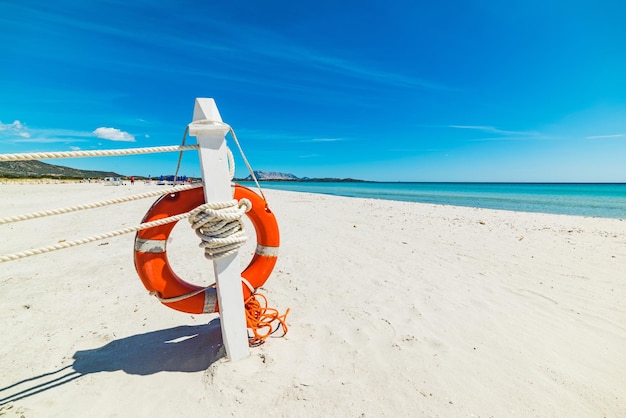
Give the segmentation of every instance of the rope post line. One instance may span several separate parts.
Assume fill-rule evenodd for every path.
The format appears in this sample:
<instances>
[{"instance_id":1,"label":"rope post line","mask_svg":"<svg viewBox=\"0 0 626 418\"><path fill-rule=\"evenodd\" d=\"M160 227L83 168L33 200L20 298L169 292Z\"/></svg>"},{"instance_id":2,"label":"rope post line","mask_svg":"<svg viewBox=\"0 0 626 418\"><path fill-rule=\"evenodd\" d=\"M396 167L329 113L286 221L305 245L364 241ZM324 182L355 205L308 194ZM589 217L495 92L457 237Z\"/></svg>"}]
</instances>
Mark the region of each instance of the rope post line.
<instances>
[{"instance_id":1,"label":"rope post line","mask_svg":"<svg viewBox=\"0 0 626 418\"><path fill-rule=\"evenodd\" d=\"M194 105L193 121L189 125L189 135L197 138L206 203L229 201L233 199L228 162L228 152L225 138L230 130L230 126L223 123L214 99L210 98L197 98ZM213 261L220 315L221 329L227 356L231 361L236 361L249 356L249 347L241 280L239 254L235 253Z\"/></svg>"}]
</instances>

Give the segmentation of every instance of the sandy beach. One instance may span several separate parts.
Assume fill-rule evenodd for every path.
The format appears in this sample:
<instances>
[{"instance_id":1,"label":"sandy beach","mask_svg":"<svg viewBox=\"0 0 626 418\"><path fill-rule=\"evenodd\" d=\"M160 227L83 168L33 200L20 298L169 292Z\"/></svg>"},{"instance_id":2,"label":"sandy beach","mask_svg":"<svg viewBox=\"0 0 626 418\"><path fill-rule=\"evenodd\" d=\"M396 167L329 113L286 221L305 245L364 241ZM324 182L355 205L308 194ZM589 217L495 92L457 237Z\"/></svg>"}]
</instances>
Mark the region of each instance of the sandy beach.
<instances>
[{"instance_id":1,"label":"sandy beach","mask_svg":"<svg viewBox=\"0 0 626 418\"><path fill-rule=\"evenodd\" d=\"M261 291L280 312L290 308L288 334L251 350L250 357L234 363L224 358L218 315L189 315L169 309L148 294L136 274L133 262L133 234L0 264L0 319L2 326L0 381L0 417L222 417L226 416L347 417L625 417L626 408L626 220L524 213L264 190L282 231L278 265ZM138 224L156 197L92 210L0 225L0 256ZM0 218L149 191L158 187L141 184L110 187L99 184L0 184ZM211 283L211 270L187 221L180 221L167 247L173 268L183 279L196 284ZM241 252L246 265L255 244L252 238Z\"/></svg>"}]
</instances>

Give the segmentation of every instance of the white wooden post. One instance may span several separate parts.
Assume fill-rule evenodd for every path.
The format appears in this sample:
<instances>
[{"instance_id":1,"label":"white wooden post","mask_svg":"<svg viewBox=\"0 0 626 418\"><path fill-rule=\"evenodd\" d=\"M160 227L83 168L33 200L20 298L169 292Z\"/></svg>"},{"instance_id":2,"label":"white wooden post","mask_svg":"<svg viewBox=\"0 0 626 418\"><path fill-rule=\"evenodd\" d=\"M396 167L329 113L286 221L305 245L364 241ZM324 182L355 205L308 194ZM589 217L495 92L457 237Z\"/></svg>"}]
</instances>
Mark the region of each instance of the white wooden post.
<instances>
[{"instance_id":1,"label":"white wooden post","mask_svg":"<svg viewBox=\"0 0 626 418\"><path fill-rule=\"evenodd\" d=\"M193 121L189 126L189 136L196 136L199 147L199 154L206 202L231 201L233 197L229 172L227 150L225 138L230 129L229 125L223 123L214 99L208 98L197 98L194 107ZM235 254L213 261L220 313L220 319L222 334L227 356L232 362L249 356L249 350L240 270L239 255Z\"/></svg>"}]
</instances>

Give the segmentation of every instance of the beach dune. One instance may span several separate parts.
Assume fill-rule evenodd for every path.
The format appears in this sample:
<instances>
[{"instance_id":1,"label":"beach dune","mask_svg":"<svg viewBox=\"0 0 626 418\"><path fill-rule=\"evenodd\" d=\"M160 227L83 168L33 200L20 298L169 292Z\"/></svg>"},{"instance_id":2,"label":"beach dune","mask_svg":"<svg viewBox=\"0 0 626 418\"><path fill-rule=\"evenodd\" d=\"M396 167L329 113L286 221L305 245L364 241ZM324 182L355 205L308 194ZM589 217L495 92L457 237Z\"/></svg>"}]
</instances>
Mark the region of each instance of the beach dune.
<instances>
[{"instance_id":1,"label":"beach dune","mask_svg":"<svg viewBox=\"0 0 626 418\"><path fill-rule=\"evenodd\" d=\"M281 229L280 257L273 273L261 290L281 313L289 309L287 335L250 350L250 357L234 363L224 358L218 315L189 315L169 309L147 294L133 266L133 234L0 264L0 320L3 324L0 348L0 415L8 417L73 416L305 416L388 417L407 416L458 417L473 416L626 417L626 222L620 220L515 212L264 190ZM0 226L0 256L138 224L155 198ZM77 184L0 184L0 217L96 201L153 190L157 187L140 184L111 187ZM186 220L178 223L167 249L173 267L183 279L196 284L210 283L212 269ZM242 262L249 260L254 245L253 237L243 250Z\"/></svg>"}]
</instances>

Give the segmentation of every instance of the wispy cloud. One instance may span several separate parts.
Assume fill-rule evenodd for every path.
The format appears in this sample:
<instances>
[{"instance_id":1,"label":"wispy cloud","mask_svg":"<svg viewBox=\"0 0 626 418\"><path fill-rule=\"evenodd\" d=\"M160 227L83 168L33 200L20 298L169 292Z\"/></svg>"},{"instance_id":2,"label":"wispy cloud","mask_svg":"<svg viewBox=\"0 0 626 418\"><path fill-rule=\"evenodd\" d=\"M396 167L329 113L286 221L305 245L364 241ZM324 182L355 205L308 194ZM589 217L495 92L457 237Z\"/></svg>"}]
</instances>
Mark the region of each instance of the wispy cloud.
<instances>
[{"instance_id":1,"label":"wispy cloud","mask_svg":"<svg viewBox=\"0 0 626 418\"><path fill-rule=\"evenodd\" d=\"M20 139L15 139L7 141L8 142L17 144L20 143L33 143L42 144L63 143L68 144L66 143L85 142L87 141L87 139L75 138L62 137L58 137L32 136L32 137Z\"/></svg>"},{"instance_id":2,"label":"wispy cloud","mask_svg":"<svg viewBox=\"0 0 626 418\"><path fill-rule=\"evenodd\" d=\"M0 138L8 143L38 143L43 144L84 142L88 141L94 137L114 141L135 142L135 137L129 133L115 128L101 127L96 129L92 132L63 129L36 129L30 128L18 120L11 123L2 123L0 120Z\"/></svg>"},{"instance_id":3,"label":"wispy cloud","mask_svg":"<svg viewBox=\"0 0 626 418\"><path fill-rule=\"evenodd\" d=\"M30 127L16 119L13 123L5 124L0 121L0 138L7 143L15 144L26 143L37 143L41 144L60 143L82 142L86 141L91 134L87 132L70 130L50 129L36 129Z\"/></svg>"},{"instance_id":4,"label":"wispy cloud","mask_svg":"<svg viewBox=\"0 0 626 418\"><path fill-rule=\"evenodd\" d=\"M277 130L263 130L242 128L237 130L237 137L241 140L269 141L280 142L297 142L301 143L324 142L334 142L347 140L346 138L334 137L317 137L311 138L311 135L307 135L302 133L284 132Z\"/></svg>"},{"instance_id":5,"label":"wispy cloud","mask_svg":"<svg viewBox=\"0 0 626 418\"><path fill-rule=\"evenodd\" d=\"M601 135L587 136L586 139L606 139L617 138L626 137L626 134L614 134L610 135Z\"/></svg>"},{"instance_id":6,"label":"wispy cloud","mask_svg":"<svg viewBox=\"0 0 626 418\"><path fill-rule=\"evenodd\" d=\"M93 131L94 135L99 138L114 141L135 142L135 137L127 132L122 131L116 128L103 127L99 127Z\"/></svg>"},{"instance_id":7,"label":"wispy cloud","mask_svg":"<svg viewBox=\"0 0 626 418\"><path fill-rule=\"evenodd\" d=\"M295 43L291 39L280 36L276 32L253 26L240 24L236 28L214 20L211 25L214 30L218 28L219 34L211 40L191 41L187 38L179 39L177 34L167 43L178 46L182 43L189 45L193 44L193 50L205 50L210 54L228 54L230 62L235 54L242 60L255 67L262 66L268 62L280 62L283 70L276 85L284 88L290 78L289 73L297 77L291 80L295 84L288 84L291 89L302 85L302 73L307 71L317 83L339 83L345 88L347 79L352 79L357 85L362 86L363 82L396 87L446 91L453 90L451 87L420 77L386 69L379 65L355 58L349 59L343 56L328 54L306 45ZM249 82L266 84L268 75L259 76L259 72L242 72L237 73ZM232 77L232 71L223 71L223 74L211 74L226 77Z\"/></svg>"},{"instance_id":8,"label":"wispy cloud","mask_svg":"<svg viewBox=\"0 0 626 418\"><path fill-rule=\"evenodd\" d=\"M83 19L75 19L55 10L17 4L13 6L19 14L33 16L34 28L64 27L63 36L78 34L92 37L98 41L104 39L141 46L141 51L148 51L146 60L116 60L113 54L101 54L104 61L74 60L73 55L53 57L55 50L33 44L30 48L41 48L36 53L52 58L66 60L73 66L107 65L110 71L117 73L149 74L153 77L187 77L199 80L210 79L212 83L219 80L232 82L242 90L247 90L249 85L271 89L272 96L294 100L324 102L332 95L333 101L368 107L373 105L362 96L373 89L385 92L389 89L451 91L451 87L420 75L413 69L405 69L372 60L368 55L350 55L323 49L315 44L284 36L278 31L252 24L224 22L217 14L196 13L181 18L191 27L197 25L209 28L204 36L189 36L188 32L154 26L151 20L139 22L140 28L114 24L91 13ZM162 62L160 57L171 56L166 52L151 56L149 51L170 51L181 59ZM194 66L185 65L191 59L198 63ZM338 95L338 91L350 92ZM212 64L220 61L219 67Z\"/></svg>"},{"instance_id":9,"label":"wispy cloud","mask_svg":"<svg viewBox=\"0 0 626 418\"><path fill-rule=\"evenodd\" d=\"M335 142L342 141L345 139L343 138L327 138L321 137L323 138L316 138L299 141L302 142Z\"/></svg>"},{"instance_id":10,"label":"wispy cloud","mask_svg":"<svg viewBox=\"0 0 626 418\"><path fill-rule=\"evenodd\" d=\"M309 64L325 70L341 73L345 75L366 80L372 82L403 87L417 87L432 90L450 90L449 87L420 78L407 76L403 74L386 71L339 58L315 53L314 51L301 49L294 51L298 52L298 59L303 60L308 60ZM289 55L293 58L293 53Z\"/></svg>"},{"instance_id":11,"label":"wispy cloud","mask_svg":"<svg viewBox=\"0 0 626 418\"><path fill-rule=\"evenodd\" d=\"M15 136L23 138L28 138L31 136L27 129L19 120L15 120L14 122L9 124L5 124L0 121L0 131L2 136L5 137Z\"/></svg>"},{"instance_id":12,"label":"wispy cloud","mask_svg":"<svg viewBox=\"0 0 626 418\"><path fill-rule=\"evenodd\" d=\"M482 133L495 135L490 137L474 138L470 139L470 141L516 141L529 140L548 139L548 137L536 131L516 131L500 129L492 126L474 125L448 125L448 128L477 131Z\"/></svg>"},{"instance_id":13,"label":"wispy cloud","mask_svg":"<svg viewBox=\"0 0 626 418\"><path fill-rule=\"evenodd\" d=\"M450 128L462 129L475 130L483 132L496 134L507 135L522 135L537 134L536 132L524 131L511 131L499 129L491 126L469 125L449 125Z\"/></svg>"}]
</instances>

